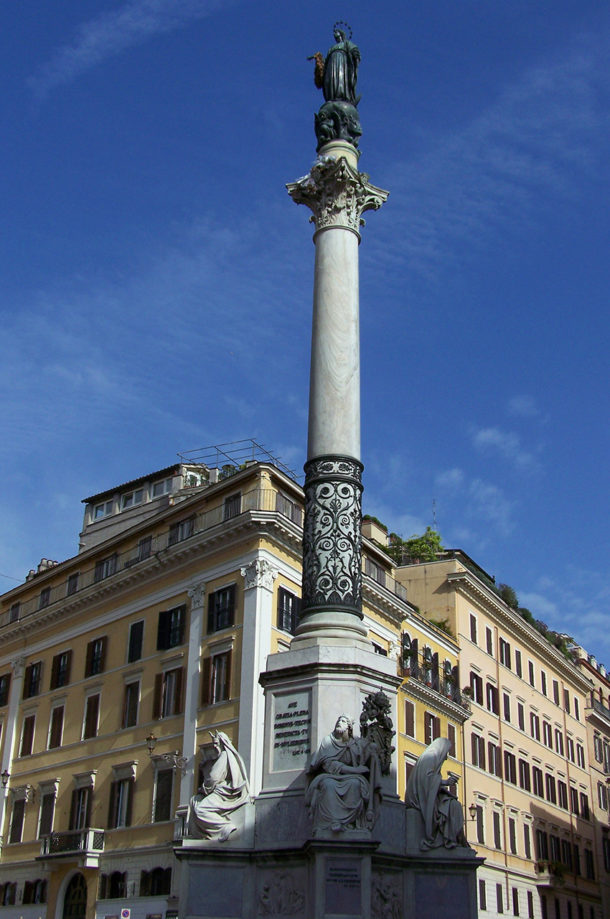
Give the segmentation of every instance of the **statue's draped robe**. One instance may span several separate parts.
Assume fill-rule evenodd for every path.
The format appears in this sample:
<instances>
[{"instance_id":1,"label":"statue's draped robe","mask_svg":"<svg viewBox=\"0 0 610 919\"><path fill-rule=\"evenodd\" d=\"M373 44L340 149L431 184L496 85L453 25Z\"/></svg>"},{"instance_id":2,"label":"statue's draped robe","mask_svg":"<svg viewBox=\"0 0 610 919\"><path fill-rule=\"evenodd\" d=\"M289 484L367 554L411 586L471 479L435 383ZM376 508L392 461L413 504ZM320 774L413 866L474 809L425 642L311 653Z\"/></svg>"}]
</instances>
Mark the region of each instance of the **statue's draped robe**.
<instances>
[{"instance_id":1,"label":"statue's draped robe","mask_svg":"<svg viewBox=\"0 0 610 919\"><path fill-rule=\"evenodd\" d=\"M323 93L326 101L342 101L357 105L356 94L357 71L360 55L358 47L351 41L344 39L330 48L325 61L323 80Z\"/></svg>"},{"instance_id":2,"label":"statue's draped robe","mask_svg":"<svg viewBox=\"0 0 610 919\"><path fill-rule=\"evenodd\" d=\"M450 750L450 742L445 738L437 738L426 749L419 758L409 779L405 799L406 805L420 811L424 824L424 838L420 846L425 849L445 846L449 848L463 844L463 813L459 801L442 785L441 768Z\"/></svg>"},{"instance_id":3,"label":"statue's draped robe","mask_svg":"<svg viewBox=\"0 0 610 919\"><path fill-rule=\"evenodd\" d=\"M309 772L315 775L307 790L305 802L312 814L316 829L351 828L364 828L373 821L381 795L379 760L375 750L363 740L351 738L345 743L331 734L324 738L312 759ZM351 773L334 773L329 771L330 764L336 761L352 766L363 767L363 774Z\"/></svg>"},{"instance_id":4,"label":"statue's draped robe","mask_svg":"<svg viewBox=\"0 0 610 919\"><path fill-rule=\"evenodd\" d=\"M231 818L232 813L249 799L249 789L243 761L227 737L217 758L204 766L204 777L203 790L191 799L188 830L190 836L207 839L226 838L234 827Z\"/></svg>"}]
</instances>

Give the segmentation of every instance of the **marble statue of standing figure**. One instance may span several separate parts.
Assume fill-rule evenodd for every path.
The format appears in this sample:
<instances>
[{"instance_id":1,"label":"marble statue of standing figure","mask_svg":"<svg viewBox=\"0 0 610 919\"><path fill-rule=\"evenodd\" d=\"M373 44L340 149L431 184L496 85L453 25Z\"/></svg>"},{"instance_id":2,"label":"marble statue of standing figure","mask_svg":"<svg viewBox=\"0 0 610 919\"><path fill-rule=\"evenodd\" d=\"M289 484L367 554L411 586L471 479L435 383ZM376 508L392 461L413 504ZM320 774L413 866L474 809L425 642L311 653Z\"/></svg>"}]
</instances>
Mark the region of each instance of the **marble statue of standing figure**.
<instances>
[{"instance_id":1,"label":"marble statue of standing figure","mask_svg":"<svg viewBox=\"0 0 610 919\"><path fill-rule=\"evenodd\" d=\"M361 738L353 738L353 720L346 715L339 715L333 731L323 739L310 764L309 773L313 777L306 792L305 801L314 822L314 836L330 831L337 832L352 830L372 830L381 798L380 769L377 747Z\"/></svg>"},{"instance_id":2,"label":"marble statue of standing figure","mask_svg":"<svg viewBox=\"0 0 610 919\"><path fill-rule=\"evenodd\" d=\"M226 734L219 731L211 733L216 756L205 763L203 767L203 782L197 794L192 797L190 803L188 825L188 835L196 838L226 840L236 827L231 818L232 814L250 799L249 787L243 760Z\"/></svg>"},{"instance_id":3,"label":"marble statue of standing figure","mask_svg":"<svg viewBox=\"0 0 610 919\"><path fill-rule=\"evenodd\" d=\"M470 848L464 836L464 823L462 806L456 796L450 791L450 787L458 780L458 776L450 772L448 780L441 777L441 769L452 745L447 738L436 738L426 749L419 758L409 778L405 798L406 806L419 810L424 824L424 836L420 843L421 850L440 847L453 848L460 846Z\"/></svg>"}]
</instances>

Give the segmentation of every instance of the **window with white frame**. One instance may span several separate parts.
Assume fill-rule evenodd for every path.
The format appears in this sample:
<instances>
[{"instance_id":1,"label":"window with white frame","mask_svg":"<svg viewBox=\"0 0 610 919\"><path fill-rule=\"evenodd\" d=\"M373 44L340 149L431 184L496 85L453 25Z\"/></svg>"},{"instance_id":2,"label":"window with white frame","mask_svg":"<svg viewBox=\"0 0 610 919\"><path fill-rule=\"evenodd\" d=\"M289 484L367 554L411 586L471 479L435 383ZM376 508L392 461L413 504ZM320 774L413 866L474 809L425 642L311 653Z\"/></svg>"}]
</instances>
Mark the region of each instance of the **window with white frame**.
<instances>
[{"instance_id":1,"label":"window with white frame","mask_svg":"<svg viewBox=\"0 0 610 919\"><path fill-rule=\"evenodd\" d=\"M136 763L132 761L121 765L113 766L113 778L110 789L108 820L108 828L123 828L131 825L132 804L135 781L135 775Z\"/></svg>"},{"instance_id":2,"label":"window with white frame","mask_svg":"<svg viewBox=\"0 0 610 919\"><path fill-rule=\"evenodd\" d=\"M143 503L145 491L144 488L139 488L122 495L121 500L121 509L125 510Z\"/></svg>"},{"instance_id":3,"label":"window with white frame","mask_svg":"<svg viewBox=\"0 0 610 919\"><path fill-rule=\"evenodd\" d=\"M98 520L110 515L113 513L114 505L114 500L107 500L109 501L102 502L94 506L93 513L93 520Z\"/></svg>"}]
</instances>

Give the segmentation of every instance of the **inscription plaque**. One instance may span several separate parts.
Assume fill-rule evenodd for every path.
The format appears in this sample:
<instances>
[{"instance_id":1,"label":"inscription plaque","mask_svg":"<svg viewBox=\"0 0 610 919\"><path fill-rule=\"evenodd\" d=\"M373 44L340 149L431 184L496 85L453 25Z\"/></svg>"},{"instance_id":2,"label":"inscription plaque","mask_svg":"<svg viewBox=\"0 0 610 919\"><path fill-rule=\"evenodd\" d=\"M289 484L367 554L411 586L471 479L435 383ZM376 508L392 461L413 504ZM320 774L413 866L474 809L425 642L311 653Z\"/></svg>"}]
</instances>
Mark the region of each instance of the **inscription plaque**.
<instances>
[{"instance_id":1,"label":"inscription plaque","mask_svg":"<svg viewBox=\"0 0 610 919\"><path fill-rule=\"evenodd\" d=\"M272 742L273 746L272 771L300 770L306 767L311 748L311 699L309 689L288 694L279 694L274 697L273 726Z\"/></svg>"},{"instance_id":2,"label":"inscription plaque","mask_svg":"<svg viewBox=\"0 0 610 919\"><path fill-rule=\"evenodd\" d=\"M361 867L360 862L353 859L328 858L326 864L326 880L325 915L361 916Z\"/></svg>"}]
</instances>

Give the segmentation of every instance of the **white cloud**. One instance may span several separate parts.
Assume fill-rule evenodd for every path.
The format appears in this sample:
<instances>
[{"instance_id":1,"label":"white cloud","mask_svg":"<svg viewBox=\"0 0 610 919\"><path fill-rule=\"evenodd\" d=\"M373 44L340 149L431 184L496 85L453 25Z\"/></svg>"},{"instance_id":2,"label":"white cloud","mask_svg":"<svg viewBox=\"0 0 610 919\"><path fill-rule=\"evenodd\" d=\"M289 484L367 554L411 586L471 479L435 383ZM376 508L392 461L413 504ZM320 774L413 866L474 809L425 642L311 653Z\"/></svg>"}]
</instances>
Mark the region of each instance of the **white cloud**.
<instances>
[{"instance_id":1,"label":"white cloud","mask_svg":"<svg viewBox=\"0 0 610 919\"><path fill-rule=\"evenodd\" d=\"M560 611L556 603L547 596L536 592L526 592L518 591L519 605L530 610L535 617L547 622L547 626L558 629L557 622L560 616Z\"/></svg>"},{"instance_id":2,"label":"white cloud","mask_svg":"<svg viewBox=\"0 0 610 919\"><path fill-rule=\"evenodd\" d=\"M476 448L482 451L496 451L507 460L519 467L527 467L531 468L536 465L536 461L532 453L522 448L519 436L513 432L504 431L496 427L489 427L475 430L473 434L473 443Z\"/></svg>"},{"instance_id":3,"label":"white cloud","mask_svg":"<svg viewBox=\"0 0 610 919\"><path fill-rule=\"evenodd\" d=\"M106 12L80 26L72 42L57 48L50 60L41 66L28 80L28 85L38 98L44 98L53 88L71 82L84 72L134 46L142 44L151 37L178 29L193 20L207 16L219 7L228 5L231 0L130 0L118 9Z\"/></svg>"},{"instance_id":4,"label":"white cloud","mask_svg":"<svg viewBox=\"0 0 610 919\"><path fill-rule=\"evenodd\" d=\"M528 395L517 395L510 399L507 406L507 410L510 415L525 418L534 418L541 414L533 397Z\"/></svg>"},{"instance_id":5,"label":"white cloud","mask_svg":"<svg viewBox=\"0 0 610 919\"><path fill-rule=\"evenodd\" d=\"M440 488L446 488L452 490L456 490L464 485L464 472L459 468L455 467L439 473L435 476L435 485Z\"/></svg>"},{"instance_id":6,"label":"white cloud","mask_svg":"<svg viewBox=\"0 0 610 919\"><path fill-rule=\"evenodd\" d=\"M493 525L502 535L506 535L513 529L512 512L513 506L499 487L479 479L474 479L469 486L469 494L471 503L470 510L475 516Z\"/></svg>"}]
</instances>

